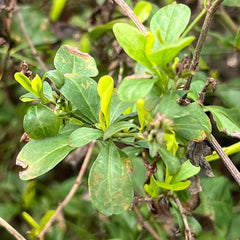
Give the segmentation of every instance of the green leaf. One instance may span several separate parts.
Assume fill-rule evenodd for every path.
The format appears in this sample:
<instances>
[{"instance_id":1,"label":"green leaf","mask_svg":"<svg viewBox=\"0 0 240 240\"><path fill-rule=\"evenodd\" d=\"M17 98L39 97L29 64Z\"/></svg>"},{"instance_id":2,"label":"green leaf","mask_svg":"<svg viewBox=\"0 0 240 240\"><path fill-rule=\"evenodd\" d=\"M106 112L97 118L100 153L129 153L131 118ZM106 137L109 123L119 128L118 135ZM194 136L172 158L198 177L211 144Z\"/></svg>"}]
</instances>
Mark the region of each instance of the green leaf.
<instances>
[{"instance_id":1,"label":"green leaf","mask_svg":"<svg viewBox=\"0 0 240 240\"><path fill-rule=\"evenodd\" d=\"M214 121L216 121L217 127L219 131L226 133L226 134L231 136L240 138L240 134L239 113L235 115L233 111L232 110L238 111L234 109L227 109L220 106L206 106L205 109L211 112L213 116Z\"/></svg>"},{"instance_id":2,"label":"green leaf","mask_svg":"<svg viewBox=\"0 0 240 240\"><path fill-rule=\"evenodd\" d=\"M179 159L171 153L171 152L164 148L159 146L159 148L158 150L164 163L166 166L171 176L174 176L179 170L181 165Z\"/></svg>"},{"instance_id":3,"label":"green leaf","mask_svg":"<svg viewBox=\"0 0 240 240\"><path fill-rule=\"evenodd\" d=\"M173 120L174 122L172 127L175 132L182 137L188 140L195 140L199 141L205 139L211 132L211 126L210 121L202 108L196 103L192 103L186 106L180 106L177 102L178 96L175 94L167 94L159 100L160 102L155 109L154 114L158 112L162 113L166 117Z\"/></svg>"},{"instance_id":4,"label":"green leaf","mask_svg":"<svg viewBox=\"0 0 240 240\"><path fill-rule=\"evenodd\" d=\"M46 224L48 222L55 212L55 210L50 210L46 212L46 213L42 218L40 222L40 229L42 230Z\"/></svg>"},{"instance_id":5,"label":"green leaf","mask_svg":"<svg viewBox=\"0 0 240 240\"><path fill-rule=\"evenodd\" d=\"M116 122L112 124L108 127L104 133L103 138L103 140L105 140L109 138L116 133L120 131L125 129L134 128L136 129L137 127L136 125L130 122L126 121L119 121L121 122Z\"/></svg>"},{"instance_id":6,"label":"green leaf","mask_svg":"<svg viewBox=\"0 0 240 240\"><path fill-rule=\"evenodd\" d=\"M22 180L27 180L35 178L49 171L54 167L61 161L62 161L67 154L73 149L68 144L68 136L56 135L56 136L43 139L44 140L32 140L24 146L20 152L17 157L16 164L26 169L22 171L18 174Z\"/></svg>"},{"instance_id":7,"label":"green leaf","mask_svg":"<svg viewBox=\"0 0 240 240\"><path fill-rule=\"evenodd\" d=\"M38 75L38 73L31 82L31 85L33 90L36 94L38 96L42 98L43 96L43 84L41 79Z\"/></svg>"},{"instance_id":8,"label":"green leaf","mask_svg":"<svg viewBox=\"0 0 240 240\"><path fill-rule=\"evenodd\" d=\"M104 76L102 77L101 77L98 83L98 93L100 97L101 103L101 110L105 117L106 125L108 127L110 123L110 111L112 94L113 94L114 83L113 79L109 76Z\"/></svg>"},{"instance_id":9,"label":"green leaf","mask_svg":"<svg viewBox=\"0 0 240 240\"><path fill-rule=\"evenodd\" d=\"M112 123L116 121L126 109L127 109L134 103L122 101L119 98L117 93L115 91L112 96L111 102L110 117L110 123Z\"/></svg>"},{"instance_id":10,"label":"green leaf","mask_svg":"<svg viewBox=\"0 0 240 240\"><path fill-rule=\"evenodd\" d=\"M154 85L154 84L157 80L157 79L137 78L131 79L125 78L120 85L118 90L119 92L119 97L122 101L133 102L137 101L137 100L142 98L146 96L150 91Z\"/></svg>"},{"instance_id":11,"label":"green leaf","mask_svg":"<svg viewBox=\"0 0 240 240\"><path fill-rule=\"evenodd\" d=\"M186 27L190 19L191 12L188 6L187 5L179 4L174 4L172 5L168 5L160 9L152 18L150 23L150 27L151 31L154 35L155 40L158 39L157 32L158 29L160 29L160 33L162 38L165 43L175 42L179 37ZM156 49L160 46L162 45L160 41L155 41L155 44L154 49Z\"/></svg>"},{"instance_id":12,"label":"green leaf","mask_svg":"<svg viewBox=\"0 0 240 240\"><path fill-rule=\"evenodd\" d=\"M58 118L52 110L44 105L40 104L38 104L30 107L27 113L24 117L24 119L23 123L25 132L31 137L29 138L38 139L42 139L46 137L55 136L58 132L60 125Z\"/></svg>"},{"instance_id":13,"label":"green leaf","mask_svg":"<svg viewBox=\"0 0 240 240\"><path fill-rule=\"evenodd\" d=\"M51 70L47 72L43 75L43 81L47 78L51 80L56 86L59 89L63 86L65 81L63 73L57 70Z\"/></svg>"},{"instance_id":14,"label":"green leaf","mask_svg":"<svg viewBox=\"0 0 240 240\"><path fill-rule=\"evenodd\" d=\"M180 39L174 42L168 43L166 43L153 52L147 56L150 62L155 66L165 69L168 63L172 63L171 62L183 48L187 47L195 38L193 37L185 37L187 38Z\"/></svg>"},{"instance_id":15,"label":"green leaf","mask_svg":"<svg viewBox=\"0 0 240 240\"><path fill-rule=\"evenodd\" d=\"M81 113L93 123L94 123L98 122L98 114L100 110L100 101L97 90L97 83L92 79L88 77L82 76L76 74L73 74L65 76L65 83L61 89L61 93L72 103L74 108L78 109Z\"/></svg>"},{"instance_id":16,"label":"green leaf","mask_svg":"<svg viewBox=\"0 0 240 240\"><path fill-rule=\"evenodd\" d=\"M69 45L65 45L61 46L59 50L58 50L54 59L54 64L57 70L58 70L64 74L76 74L80 76L92 77L97 76L98 72L95 61L89 54L81 52L78 48L67 46Z\"/></svg>"},{"instance_id":17,"label":"green leaf","mask_svg":"<svg viewBox=\"0 0 240 240\"><path fill-rule=\"evenodd\" d=\"M171 182L172 183L176 183L187 179L195 175L200 171L200 167L197 167L193 166L189 160L188 160L182 164L180 169L178 173L174 176Z\"/></svg>"},{"instance_id":18,"label":"green leaf","mask_svg":"<svg viewBox=\"0 0 240 240\"><path fill-rule=\"evenodd\" d=\"M20 97L19 99L23 102L39 101L42 100L40 98L31 93L27 93L21 96Z\"/></svg>"},{"instance_id":19,"label":"green leaf","mask_svg":"<svg viewBox=\"0 0 240 240\"><path fill-rule=\"evenodd\" d=\"M119 214L127 210L132 201L133 197L133 191L132 182L127 170L122 161L118 150L112 142L108 142L99 154L92 167L90 171L89 180L89 189L92 202L95 207L102 213L106 215Z\"/></svg>"},{"instance_id":20,"label":"green leaf","mask_svg":"<svg viewBox=\"0 0 240 240\"><path fill-rule=\"evenodd\" d=\"M167 131L164 134L164 139L167 143L166 142L167 150L174 154L175 155L178 149L178 144L176 139L176 135L174 131L169 131L171 130Z\"/></svg>"},{"instance_id":21,"label":"green leaf","mask_svg":"<svg viewBox=\"0 0 240 240\"><path fill-rule=\"evenodd\" d=\"M144 185L144 189L148 195L152 198L154 198L160 195L160 191L158 187L157 182L154 177L155 176L151 175L150 180L150 184L146 184Z\"/></svg>"},{"instance_id":22,"label":"green leaf","mask_svg":"<svg viewBox=\"0 0 240 240\"><path fill-rule=\"evenodd\" d=\"M184 182L180 182L172 184L167 183L163 182L157 182L157 186L159 186L161 188L172 191L181 191L189 187L191 183L190 181L186 181Z\"/></svg>"},{"instance_id":23,"label":"green leaf","mask_svg":"<svg viewBox=\"0 0 240 240\"><path fill-rule=\"evenodd\" d=\"M114 33L117 40L127 54L136 61L140 63L150 69L152 68L152 67L145 54L146 37L138 30L136 28L124 23L119 23L114 25L113 30Z\"/></svg>"},{"instance_id":24,"label":"green leaf","mask_svg":"<svg viewBox=\"0 0 240 240\"><path fill-rule=\"evenodd\" d=\"M143 1L141 1L137 3L134 9L134 12L140 21L142 22L146 21L149 17L151 13L152 7L152 6L149 2Z\"/></svg>"},{"instance_id":25,"label":"green leaf","mask_svg":"<svg viewBox=\"0 0 240 240\"><path fill-rule=\"evenodd\" d=\"M146 125L146 118L149 113L149 112L146 111L144 107L145 99L139 99L137 102L137 107L138 117L141 128L140 130L143 130Z\"/></svg>"},{"instance_id":26,"label":"green leaf","mask_svg":"<svg viewBox=\"0 0 240 240\"><path fill-rule=\"evenodd\" d=\"M32 85L30 79L23 74L24 73L17 72L14 76L16 81L20 83L26 90L33 94L37 96L35 91L32 89Z\"/></svg>"},{"instance_id":27,"label":"green leaf","mask_svg":"<svg viewBox=\"0 0 240 240\"><path fill-rule=\"evenodd\" d=\"M72 147L78 147L83 146L94 140L101 138L103 134L103 132L99 130L91 128L83 127L81 128L79 128L72 133L69 138L69 145Z\"/></svg>"},{"instance_id":28,"label":"green leaf","mask_svg":"<svg viewBox=\"0 0 240 240\"><path fill-rule=\"evenodd\" d=\"M40 226L38 224L27 212L23 211L22 214L22 215L25 220L31 227L35 229L40 230Z\"/></svg>"},{"instance_id":29,"label":"green leaf","mask_svg":"<svg viewBox=\"0 0 240 240\"><path fill-rule=\"evenodd\" d=\"M52 7L51 8L50 15L50 19L54 22L56 22L59 18L64 8L66 1L67 0L54 0L53 3Z\"/></svg>"}]
</instances>

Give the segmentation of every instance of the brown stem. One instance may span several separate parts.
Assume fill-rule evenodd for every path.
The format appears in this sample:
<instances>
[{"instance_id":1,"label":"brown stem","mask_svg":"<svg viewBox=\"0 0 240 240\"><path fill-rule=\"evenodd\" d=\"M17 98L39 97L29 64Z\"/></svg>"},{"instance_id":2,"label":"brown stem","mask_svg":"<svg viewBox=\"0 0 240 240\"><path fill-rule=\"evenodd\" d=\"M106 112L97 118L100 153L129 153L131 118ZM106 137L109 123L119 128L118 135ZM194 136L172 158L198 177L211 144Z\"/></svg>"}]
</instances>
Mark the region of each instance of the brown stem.
<instances>
[{"instance_id":1,"label":"brown stem","mask_svg":"<svg viewBox=\"0 0 240 240\"><path fill-rule=\"evenodd\" d=\"M38 237L38 239L42 240L45 234L51 226L56 219L58 215L62 210L68 203L71 199L75 193L82 182L81 180L86 169L92 153L95 143L95 141L94 141L90 143L89 146L88 150L77 178L73 186L68 194L63 201L58 207L53 215L47 223L44 228L40 233Z\"/></svg>"},{"instance_id":2,"label":"brown stem","mask_svg":"<svg viewBox=\"0 0 240 240\"><path fill-rule=\"evenodd\" d=\"M181 202L180 202L179 198L175 197L175 201L178 207L182 217L185 228L185 239L188 240L193 240L195 239L192 234L188 223L186 215L186 211L182 206Z\"/></svg>"},{"instance_id":3,"label":"brown stem","mask_svg":"<svg viewBox=\"0 0 240 240\"><path fill-rule=\"evenodd\" d=\"M191 65L190 66L189 70L196 70L197 65L198 65L201 53L209 28L214 15L217 9L223 0L216 0L212 6L210 6L207 12L201 31L195 50ZM187 80L187 81L184 87L184 90L189 90L193 76L192 74ZM186 98L186 96L183 97Z\"/></svg>"},{"instance_id":4,"label":"brown stem","mask_svg":"<svg viewBox=\"0 0 240 240\"><path fill-rule=\"evenodd\" d=\"M21 15L19 7L18 7L16 3L15 9L20 26L25 37L29 45L32 52L36 59L39 63L43 70L46 72L48 71L48 69L45 64L42 60L33 44L33 43L28 34L24 23L22 17L22 15Z\"/></svg>"},{"instance_id":5,"label":"brown stem","mask_svg":"<svg viewBox=\"0 0 240 240\"><path fill-rule=\"evenodd\" d=\"M26 240L21 234L16 231L18 230L16 230L8 223L2 218L0 216L0 225L1 225L12 235L18 240Z\"/></svg>"},{"instance_id":6,"label":"brown stem","mask_svg":"<svg viewBox=\"0 0 240 240\"><path fill-rule=\"evenodd\" d=\"M118 4L124 11L129 17L133 22L139 30L141 32L146 36L147 36L147 32L148 32L144 25L143 25L137 17L136 15L130 7L126 4L124 0L114 0L114 2Z\"/></svg>"},{"instance_id":7,"label":"brown stem","mask_svg":"<svg viewBox=\"0 0 240 240\"><path fill-rule=\"evenodd\" d=\"M212 144L212 145L215 150L219 156L223 161L228 170L239 185L240 185L240 172L238 170L227 155L224 151L222 147L219 144L213 135L211 133L211 137L212 139L208 141Z\"/></svg>"},{"instance_id":8,"label":"brown stem","mask_svg":"<svg viewBox=\"0 0 240 240\"><path fill-rule=\"evenodd\" d=\"M145 220L141 214L139 210L135 205L133 208L137 216L137 218L139 222L142 226L144 228L149 231L149 232L153 237L153 238L157 240L161 240L161 239L149 223L146 221Z\"/></svg>"}]
</instances>

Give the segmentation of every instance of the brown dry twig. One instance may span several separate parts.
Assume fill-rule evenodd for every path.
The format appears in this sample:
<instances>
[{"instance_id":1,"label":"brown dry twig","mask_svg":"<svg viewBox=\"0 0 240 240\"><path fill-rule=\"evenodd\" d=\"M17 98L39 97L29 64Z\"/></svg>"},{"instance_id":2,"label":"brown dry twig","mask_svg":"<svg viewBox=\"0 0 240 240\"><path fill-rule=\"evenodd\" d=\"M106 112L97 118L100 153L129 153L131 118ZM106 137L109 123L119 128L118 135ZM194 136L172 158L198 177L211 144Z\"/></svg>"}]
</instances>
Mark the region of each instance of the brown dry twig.
<instances>
[{"instance_id":1,"label":"brown dry twig","mask_svg":"<svg viewBox=\"0 0 240 240\"><path fill-rule=\"evenodd\" d=\"M187 215L187 213L185 209L183 207L178 197L175 197L175 201L178 207L181 214L182 218L185 228L185 239L188 240L193 240L195 239L192 233L191 234L191 230L188 223L186 215Z\"/></svg>"},{"instance_id":2,"label":"brown dry twig","mask_svg":"<svg viewBox=\"0 0 240 240\"><path fill-rule=\"evenodd\" d=\"M68 203L71 199L77 190L80 185L81 185L82 181L83 174L85 173L86 169L92 153L95 143L95 141L94 141L89 144L89 147L86 155L81 168L79 172L78 176L73 186L68 194L63 201L58 207L53 215L47 223L44 228L41 232L38 237L38 239L42 240L45 234L51 226L56 219L58 215L62 210Z\"/></svg>"},{"instance_id":3,"label":"brown dry twig","mask_svg":"<svg viewBox=\"0 0 240 240\"><path fill-rule=\"evenodd\" d=\"M142 32L146 37L148 32L144 25L140 22L136 15L133 11L126 3L124 0L111 0L109 1L114 2L119 5L128 16L133 22L139 30L141 32Z\"/></svg>"},{"instance_id":4,"label":"brown dry twig","mask_svg":"<svg viewBox=\"0 0 240 240\"><path fill-rule=\"evenodd\" d=\"M2 218L0 216L0 225L1 225L13 236L18 240L27 240L19 233L8 223Z\"/></svg>"}]
</instances>

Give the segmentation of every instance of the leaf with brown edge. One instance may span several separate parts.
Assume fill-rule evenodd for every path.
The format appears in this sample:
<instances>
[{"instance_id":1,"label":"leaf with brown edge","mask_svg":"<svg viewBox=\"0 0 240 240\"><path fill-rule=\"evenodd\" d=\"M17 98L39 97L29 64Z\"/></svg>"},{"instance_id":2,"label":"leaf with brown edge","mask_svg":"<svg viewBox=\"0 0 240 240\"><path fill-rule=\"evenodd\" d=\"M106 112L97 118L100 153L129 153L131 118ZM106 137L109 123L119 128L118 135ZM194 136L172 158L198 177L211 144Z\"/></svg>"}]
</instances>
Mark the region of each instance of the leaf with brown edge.
<instances>
[{"instance_id":1,"label":"leaf with brown edge","mask_svg":"<svg viewBox=\"0 0 240 240\"><path fill-rule=\"evenodd\" d=\"M19 173L19 177L23 180L28 180L33 179L49 171L54 167L61 161L63 160L68 153L74 149L68 145L68 136L62 135L56 135L56 136L43 139L44 140L32 140L24 146L20 152L17 157L16 164L25 169Z\"/></svg>"},{"instance_id":2,"label":"leaf with brown edge","mask_svg":"<svg viewBox=\"0 0 240 240\"><path fill-rule=\"evenodd\" d=\"M95 60L88 53L84 53L79 50L79 49L75 47L71 47L67 45L62 45L59 49L56 54L54 60L54 64L57 70L63 73L64 74L70 74L74 73L79 75L82 76L93 77L97 75L98 74L98 70L96 66Z\"/></svg>"}]
</instances>

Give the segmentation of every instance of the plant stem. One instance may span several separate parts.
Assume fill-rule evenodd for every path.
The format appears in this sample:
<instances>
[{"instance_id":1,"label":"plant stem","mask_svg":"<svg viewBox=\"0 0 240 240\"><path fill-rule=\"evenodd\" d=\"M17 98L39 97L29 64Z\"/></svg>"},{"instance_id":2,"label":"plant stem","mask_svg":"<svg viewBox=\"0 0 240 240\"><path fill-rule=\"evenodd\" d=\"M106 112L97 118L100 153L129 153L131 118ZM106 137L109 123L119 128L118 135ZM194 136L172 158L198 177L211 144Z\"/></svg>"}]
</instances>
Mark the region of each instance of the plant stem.
<instances>
[{"instance_id":1,"label":"plant stem","mask_svg":"<svg viewBox=\"0 0 240 240\"><path fill-rule=\"evenodd\" d=\"M193 240L195 239L192 235L187 219L186 214L186 210L183 208L181 203L178 197L175 197L175 201L178 207L181 214L182 218L185 228L185 239L188 240Z\"/></svg>"},{"instance_id":2,"label":"plant stem","mask_svg":"<svg viewBox=\"0 0 240 240\"><path fill-rule=\"evenodd\" d=\"M83 174L85 173L86 169L92 153L95 143L95 141L94 141L89 144L88 150L77 178L73 186L68 194L63 201L58 207L53 215L50 219L46 224L42 231L40 233L38 237L38 239L42 240L45 234L51 226L56 219L58 215L62 210L68 203L71 199L77 190L80 185L81 185L82 181Z\"/></svg>"},{"instance_id":3,"label":"plant stem","mask_svg":"<svg viewBox=\"0 0 240 240\"><path fill-rule=\"evenodd\" d=\"M161 240L161 239L149 223L145 221L145 220L141 214L139 210L135 205L133 208L137 216L139 222L142 226L144 228L149 231L149 232L153 237L153 238L157 240Z\"/></svg>"},{"instance_id":4,"label":"plant stem","mask_svg":"<svg viewBox=\"0 0 240 240\"><path fill-rule=\"evenodd\" d=\"M228 170L231 174L234 179L235 179L239 186L240 184L240 172L238 170L227 155L224 151L223 149L219 144L213 135L211 133L211 140L208 141L211 143L215 150L223 161L223 162Z\"/></svg>"},{"instance_id":5,"label":"plant stem","mask_svg":"<svg viewBox=\"0 0 240 240\"><path fill-rule=\"evenodd\" d=\"M181 36L181 38L184 38L193 28L201 19L205 14L206 14L207 10L205 7L200 13L194 20L187 28L183 33Z\"/></svg>"},{"instance_id":6,"label":"plant stem","mask_svg":"<svg viewBox=\"0 0 240 240\"><path fill-rule=\"evenodd\" d=\"M26 240L21 234L16 231L18 230L16 230L2 218L0 216L0 225L1 225L12 235L18 240Z\"/></svg>"},{"instance_id":7,"label":"plant stem","mask_svg":"<svg viewBox=\"0 0 240 240\"><path fill-rule=\"evenodd\" d=\"M114 2L118 4L129 17L133 22L139 30L141 32L146 36L147 36L147 32L148 32L144 25L143 25L137 17L136 15L130 7L126 4L124 0L113 0Z\"/></svg>"},{"instance_id":8,"label":"plant stem","mask_svg":"<svg viewBox=\"0 0 240 240\"><path fill-rule=\"evenodd\" d=\"M213 3L212 7L211 5L207 11L207 12L203 25L195 50L194 54L189 70L191 70L195 71L197 66L198 65L201 53L207 34L208 31L214 15L217 9L223 0L217 0ZM187 80L187 81L184 87L184 90L189 90L193 76L190 76ZM186 94L185 96L182 98L186 98Z\"/></svg>"}]
</instances>

